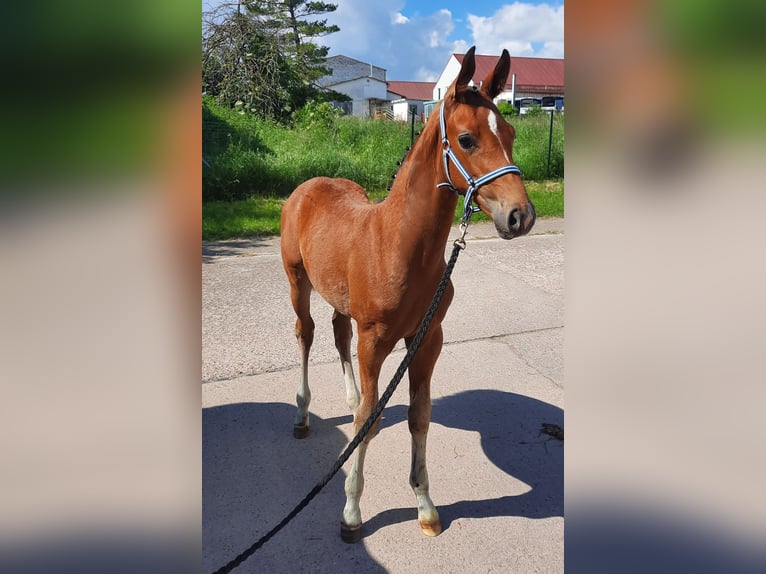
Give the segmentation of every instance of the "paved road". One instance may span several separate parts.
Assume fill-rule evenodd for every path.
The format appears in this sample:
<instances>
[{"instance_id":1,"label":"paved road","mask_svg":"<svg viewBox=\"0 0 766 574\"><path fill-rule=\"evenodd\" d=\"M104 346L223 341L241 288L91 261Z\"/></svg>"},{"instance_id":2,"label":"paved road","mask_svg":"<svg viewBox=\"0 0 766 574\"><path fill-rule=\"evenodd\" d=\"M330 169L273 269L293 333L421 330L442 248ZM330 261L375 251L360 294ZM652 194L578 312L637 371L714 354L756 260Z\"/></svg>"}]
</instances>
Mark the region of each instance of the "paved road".
<instances>
[{"instance_id":1,"label":"paved road","mask_svg":"<svg viewBox=\"0 0 766 574\"><path fill-rule=\"evenodd\" d=\"M236 571L241 572L371 573L448 572L563 572L563 443L539 433L543 422L563 426L563 220L540 220L530 236L506 242L497 238L490 224L473 224L453 274L456 296L444 322L445 344L431 384L434 402L428 454L432 498L439 509L444 530L436 539L421 535L408 479L410 443L406 420L406 381L395 393L384 413L380 435L371 443L365 466L365 491L362 499L363 541L347 546L339 538L339 521L344 502L342 470L307 509ZM316 296L311 309L317 326L311 361L312 435L301 442L292 438L294 397L298 381L298 354L293 333L294 317L280 260L278 238L208 243L203 246L203 571L213 571L278 523L327 471L352 436L352 418L345 405L343 379L333 342L330 307ZM384 365L380 389L386 386L404 353L401 344Z\"/></svg>"}]
</instances>

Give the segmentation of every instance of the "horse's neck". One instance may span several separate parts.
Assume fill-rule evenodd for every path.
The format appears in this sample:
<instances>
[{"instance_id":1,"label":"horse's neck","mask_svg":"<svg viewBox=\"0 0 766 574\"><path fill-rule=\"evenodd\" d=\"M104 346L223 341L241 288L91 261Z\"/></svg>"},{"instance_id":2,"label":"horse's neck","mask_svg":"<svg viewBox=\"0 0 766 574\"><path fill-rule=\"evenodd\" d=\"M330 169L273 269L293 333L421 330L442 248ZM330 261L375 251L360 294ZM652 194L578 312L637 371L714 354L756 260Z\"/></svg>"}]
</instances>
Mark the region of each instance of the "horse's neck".
<instances>
[{"instance_id":1,"label":"horse's neck","mask_svg":"<svg viewBox=\"0 0 766 574\"><path fill-rule=\"evenodd\" d=\"M404 244L402 247L419 251L418 255L427 255L432 251L440 254L437 261L443 261L443 251L453 220L457 198L452 192L444 188L437 188L437 185L445 180L442 166L442 149L438 118L434 115L424 128L422 133L411 149L394 181L389 197L386 201L391 209L400 210L401 218L395 218L400 224L399 236Z\"/></svg>"}]
</instances>

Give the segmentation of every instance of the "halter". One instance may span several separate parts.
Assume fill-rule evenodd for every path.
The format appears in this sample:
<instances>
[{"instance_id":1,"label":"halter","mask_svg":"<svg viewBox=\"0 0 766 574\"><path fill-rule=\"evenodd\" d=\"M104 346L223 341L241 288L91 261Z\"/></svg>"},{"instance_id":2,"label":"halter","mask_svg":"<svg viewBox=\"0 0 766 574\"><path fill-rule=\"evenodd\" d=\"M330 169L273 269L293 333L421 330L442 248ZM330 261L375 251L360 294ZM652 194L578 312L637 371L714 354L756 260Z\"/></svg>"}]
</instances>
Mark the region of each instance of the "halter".
<instances>
[{"instance_id":1,"label":"halter","mask_svg":"<svg viewBox=\"0 0 766 574\"><path fill-rule=\"evenodd\" d=\"M474 212L480 211L480 208L471 205L473 194L482 186L504 175L511 173L521 175L521 171L516 165L510 164L494 170L476 179L472 177L461 163L452 149L447 136L446 125L444 113L444 101L440 107L440 126L443 150L443 157L444 167L448 182L438 183L437 187L445 187L459 195L459 191L454 184L450 175L449 165L450 159L458 169L469 185L465 193L464 206L464 210L462 222L466 224Z\"/></svg>"}]
</instances>

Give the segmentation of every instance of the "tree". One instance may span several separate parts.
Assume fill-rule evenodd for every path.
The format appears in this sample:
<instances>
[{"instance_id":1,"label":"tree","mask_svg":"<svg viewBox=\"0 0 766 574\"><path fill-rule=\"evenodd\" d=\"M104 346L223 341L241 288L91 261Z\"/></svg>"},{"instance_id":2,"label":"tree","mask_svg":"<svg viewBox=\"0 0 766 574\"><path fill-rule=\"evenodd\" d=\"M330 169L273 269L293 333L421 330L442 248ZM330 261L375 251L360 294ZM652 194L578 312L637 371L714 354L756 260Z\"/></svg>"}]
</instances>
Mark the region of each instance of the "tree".
<instances>
[{"instance_id":1,"label":"tree","mask_svg":"<svg viewBox=\"0 0 766 574\"><path fill-rule=\"evenodd\" d=\"M239 101L248 109L265 117L284 119L310 99L324 99L315 81L330 72L323 66L329 48L315 45L311 40L338 31L339 27L317 17L335 10L337 5L303 0L240 0L239 2L224 4L206 15L203 31L203 89L223 103L233 105Z\"/></svg>"}]
</instances>

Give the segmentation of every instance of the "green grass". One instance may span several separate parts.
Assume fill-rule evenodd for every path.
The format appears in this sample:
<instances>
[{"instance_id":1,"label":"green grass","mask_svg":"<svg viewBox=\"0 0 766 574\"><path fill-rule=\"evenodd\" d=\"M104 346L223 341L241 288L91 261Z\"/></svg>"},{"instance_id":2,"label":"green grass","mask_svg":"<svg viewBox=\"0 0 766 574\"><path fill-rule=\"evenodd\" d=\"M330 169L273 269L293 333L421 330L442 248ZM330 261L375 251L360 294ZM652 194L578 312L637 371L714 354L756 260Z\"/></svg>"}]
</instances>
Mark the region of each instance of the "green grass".
<instances>
[{"instance_id":1,"label":"green grass","mask_svg":"<svg viewBox=\"0 0 766 574\"><path fill-rule=\"evenodd\" d=\"M239 237L280 235L280 217L283 199L275 198L248 198L248 199L230 202L218 201L203 204L202 213L202 240L219 240Z\"/></svg>"},{"instance_id":2,"label":"green grass","mask_svg":"<svg viewBox=\"0 0 766 574\"><path fill-rule=\"evenodd\" d=\"M250 198L243 200L227 202L223 201L203 203L202 240L220 240L241 237L279 235L281 208L284 200L280 198ZM564 180L538 182L526 182L526 187L531 200L534 204L539 218L554 217L564 217ZM473 215L471 222L490 221L482 212ZM459 222L462 216L462 201L459 201L455 214L455 222ZM369 194L373 200L385 197L385 193L378 192Z\"/></svg>"},{"instance_id":3,"label":"green grass","mask_svg":"<svg viewBox=\"0 0 766 574\"><path fill-rule=\"evenodd\" d=\"M290 127L258 118L250 113L220 106L212 98L204 96L202 109L203 153L203 202L245 199L249 197L286 197L302 182L316 176L343 177L357 182L372 194L383 193L410 143L410 125L406 123L335 116L329 107L314 106ZM514 159L528 181L563 178L563 117L555 115L550 170L548 166L548 150L550 115L544 114L536 117L511 117L517 135L514 150ZM416 130L422 129L422 124L416 124Z\"/></svg>"},{"instance_id":4,"label":"green grass","mask_svg":"<svg viewBox=\"0 0 766 574\"><path fill-rule=\"evenodd\" d=\"M354 180L368 190L385 191L410 141L410 125L398 122L380 121L348 117L291 126L284 126L217 105L212 99L205 97L203 101L203 156L207 164L203 169L203 201L240 200L249 197L286 197L301 183L315 176L342 177Z\"/></svg>"},{"instance_id":5,"label":"green grass","mask_svg":"<svg viewBox=\"0 0 766 574\"><path fill-rule=\"evenodd\" d=\"M552 181L529 182L525 183L529 197L535 207L538 217L545 218L560 217L564 217L564 180L550 180Z\"/></svg>"},{"instance_id":6,"label":"green grass","mask_svg":"<svg viewBox=\"0 0 766 574\"><path fill-rule=\"evenodd\" d=\"M564 123L563 116L554 114L552 134L550 114L544 112L534 115L526 115L509 119L516 132L516 137L513 149L513 159L519 167L527 180L540 181L547 179L563 177L564 169ZM548 150L549 138L551 143L550 168L548 164Z\"/></svg>"},{"instance_id":7,"label":"green grass","mask_svg":"<svg viewBox=\"0 0 766 574\"><path fill-rule=\"evenodd\" d=\"M367 190L372 200L384 198L391 178L410 143L410 125L405 123L337 116L326 104L305 107L291 127L257 118L250 113L218 105L212 98L204 96L202 109L203 155L203 239L210 240L238 237L274 235L279 234L279 217L282 201L301 183L315 176L342 177L355 181ZM510 119L516 130L514 159L523 172L529 194L540 217L563 216L563 117L554 116L550 175L548 164L549 114L542 114L536 117L514 117ZM456 211L456 222L463 215L460 202ZM474 221L488 220L480 213L473 216ZM416 130L422 129L422 125L416 124Z\"/></svg>"}]
</instances>

